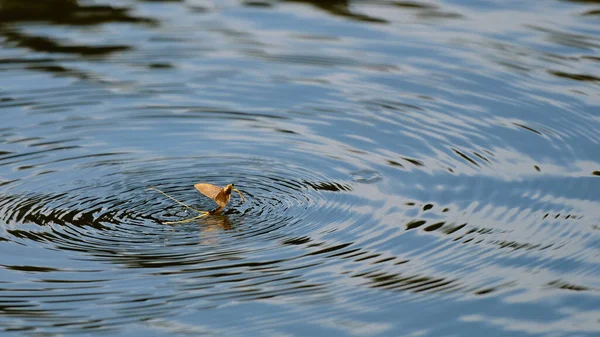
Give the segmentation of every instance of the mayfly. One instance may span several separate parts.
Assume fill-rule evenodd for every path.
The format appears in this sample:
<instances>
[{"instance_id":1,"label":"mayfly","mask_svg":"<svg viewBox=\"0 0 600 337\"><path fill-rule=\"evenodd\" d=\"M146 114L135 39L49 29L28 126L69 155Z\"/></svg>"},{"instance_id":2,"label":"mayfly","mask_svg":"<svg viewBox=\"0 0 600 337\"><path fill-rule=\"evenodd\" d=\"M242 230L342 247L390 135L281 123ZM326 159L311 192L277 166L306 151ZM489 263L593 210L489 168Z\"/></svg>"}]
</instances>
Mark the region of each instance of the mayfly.
<instances>
[{"instance_id":1,"label":"mayfly","mask_svg":"<svg viewBox=\"0 0 600 337\"><path fill-rule=\"evenodd\" d=\"M199 183L194 185L197 190L204 195L212 199L218 206L217 208L211 211L206 211L198 210L180 201L166 193L156 188L148 188L148 190L154 190L164 195L179 204L200 214L199 216L198 216L183 220L170 222L164 222L164 224L172 224L189 222L208 215L219 214L229 201L233 190L238 193L242 201L245 202L245 199L238 189L234 188L234 184L229 184L223 188L212 184L204 183Z\"/></svg>"}]
</instances>

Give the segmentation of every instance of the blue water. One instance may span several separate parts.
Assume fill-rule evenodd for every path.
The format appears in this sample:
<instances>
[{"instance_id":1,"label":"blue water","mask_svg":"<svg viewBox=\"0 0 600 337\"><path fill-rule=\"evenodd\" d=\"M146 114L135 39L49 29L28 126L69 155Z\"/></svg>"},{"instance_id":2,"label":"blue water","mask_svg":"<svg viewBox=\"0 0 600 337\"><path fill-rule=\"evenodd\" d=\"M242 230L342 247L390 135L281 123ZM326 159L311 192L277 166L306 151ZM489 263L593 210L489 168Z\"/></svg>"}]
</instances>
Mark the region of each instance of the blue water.
<instances>
[{"instance_id":1,"label":"blue water","mask_svg":"<svg viewBox=\"0 0 600 337\"><path fill-rule=\"evenodd\" d=\"M152 336L222 335L233 336L596 336L600 331L600 153L600 2L596 1L118 1L87 2L71 0L33 1L0 0L0 335L29 336L87 335ZM149 189L155 187L198 209L213 209L215 204L192 188L197 182L236 186L246 196L245 203L235 193L223 213L172 226L164 223L194 217L196 213Z\"/></svg>"}]
</instances>

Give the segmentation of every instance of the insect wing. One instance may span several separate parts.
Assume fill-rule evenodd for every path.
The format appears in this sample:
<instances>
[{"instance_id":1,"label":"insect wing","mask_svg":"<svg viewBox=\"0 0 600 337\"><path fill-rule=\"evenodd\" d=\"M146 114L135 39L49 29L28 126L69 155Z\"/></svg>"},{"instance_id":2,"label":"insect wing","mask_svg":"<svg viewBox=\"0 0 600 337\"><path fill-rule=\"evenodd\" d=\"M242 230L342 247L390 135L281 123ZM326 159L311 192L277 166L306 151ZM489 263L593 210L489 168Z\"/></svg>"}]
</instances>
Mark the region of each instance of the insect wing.
<instances>
[{"instance_id":1,"label":"insect wing","mask_svg":"<svg viewBox=\"0 0 600 337\"><path fill-rule=\"evenodd\" d=\"M199 183L194 185L194 186L199 192L208 197L214 200L217 196L221 190L221 188L217 186L212 184L203 183Z\"/></svg>"}]
</instances>

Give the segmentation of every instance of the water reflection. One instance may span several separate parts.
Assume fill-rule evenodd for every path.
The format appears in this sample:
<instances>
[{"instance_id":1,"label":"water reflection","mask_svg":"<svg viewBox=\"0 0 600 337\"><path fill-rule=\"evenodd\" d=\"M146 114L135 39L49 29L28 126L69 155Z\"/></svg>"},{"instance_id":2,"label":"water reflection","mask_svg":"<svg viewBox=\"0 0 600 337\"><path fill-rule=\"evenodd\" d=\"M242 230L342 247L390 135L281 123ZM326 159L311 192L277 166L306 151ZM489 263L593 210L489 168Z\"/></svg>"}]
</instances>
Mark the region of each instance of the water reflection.
<instances>
[{"instance_id":1,"label":"water reflection","mask_svg":"<svg viewBox=\"0 0 600 337\"><path fill-rule=\"evenodd\" d=\"M20 22L31 22L40 21L46 23L64 25L96 25L113 22L155 24L158 22L154 19L134 16L129 14L130 9L126 7L115 7L110 5L90 4L83 4L78 0L62 0L32 1L26 2L15 0L0 0L0 22L5 25Z\"/></svg>"},{"instance_id":2,"label":"water reflection","mask_svg":"<svg viewBox=\"0 0 600 337\"><path fill-rule=\"evenodd\" d=\"M60 26L95 26L110 23L117 23L140 24L156 26L159 22L154 19L133 16L129 14L129 8L106 5L83 4L75 0L27 1L1 0L0 5L0 43L4 46L10 48L21 48L40 53L63 54L90 57L100 57L130 50L133 46L125 44L94 44L71 41L66 37L56 37L46 34L36 34L27 31L20 23L33 24L44 24ZM0 65L22 65L29 70L46 72L60 76L67 76L82 79L91 79L92 76L88 73L66 65L75 63L77 59L63 56L54 57L0 59Z\"/></svg>"},{"instance_id":3,"label":"water reflection","mask_svg":"<svg viewBox=\"0 0 600 337\"><path fill-rule=\"evenodd\" d=\"M169 334L272 335L433 335L520 335L548 333L534 324L552 327L557 334L593 335L598 297L598 158L597 24L593 2L551 1L539 6L533 3L382 1L146 1L91 3L80 1L0 1L0 273L0 327L30 335L96 334L141 335ZM214 205L192 188L197 181L240 187L248 201L233 200L221 214L170 227L163 223L194 217L187 209L145 189L151 185L198 209L211 209Z\"/></svg>"},{"instance_id":4,"label":"water reflection","mask_svg":"<svg viewBox=\"0 0 600 337\"><path fill-rule=\"evenodd\" d=\"M345 0L334 0L330 1L324 0L285 0L285 2L293 2L304 3L309 4L315 7L325 11L330 14L353 20L370 23L388 23L388 21L383 19L370 16L363 14L357 13L352 11L350 7L351 1Z\"/></svg>"}]
</instances>

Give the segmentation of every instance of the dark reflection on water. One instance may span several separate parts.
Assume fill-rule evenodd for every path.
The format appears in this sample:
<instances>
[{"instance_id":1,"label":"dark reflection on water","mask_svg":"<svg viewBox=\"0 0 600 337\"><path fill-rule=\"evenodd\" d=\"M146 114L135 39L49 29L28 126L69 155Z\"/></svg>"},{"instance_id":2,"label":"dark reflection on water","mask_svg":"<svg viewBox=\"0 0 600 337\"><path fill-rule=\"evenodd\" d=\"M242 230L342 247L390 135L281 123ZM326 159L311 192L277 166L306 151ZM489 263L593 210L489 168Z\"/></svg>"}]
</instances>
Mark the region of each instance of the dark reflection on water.
<instances>
[{"instance_id":1,"label":"dark reflection on water","mask_svg":"<svg viewBox=\"0 0 600 337\"><path fill-rule=\"evenodd\" d=\"M0 327L4 333L18 335L136 335L344 335L593 336L599 331L600 188L598 36L598 1L497 2L345 1L20 1L0 0ZM200 180L220 185L234 183L248 198L244 204L236 195L222 214L171 226L162 223L193 217L195 213L146 188L159 188L197 209L212 209L214 204L192 188Z\"/></svg>"},{"instance_id":2,"label":"dark reflection on water","mask_svg":"<svg viewBox=\"0 0 600 337\"><path fill-rule=\"evenodd\" d=\"M90 56L108 54L114 52L127 50L130 46L122 45L107 45L103 46L81 45L65 45L50 37L27 34L19 30L14 24L21 22L40 22L58 25L94 25L119 22L128 23L156 23L155 19L139 18L129 15L126 8L119 8L106 5L82 5L74 0L28 1L2 0L0 4L0 32L5 44L14 47L26 48L38 52L60 53L86 55ZM51 72L64 72L68 70L60 66L37 66L42 70L47 70Z\"/></svg>"}]
</instances>

